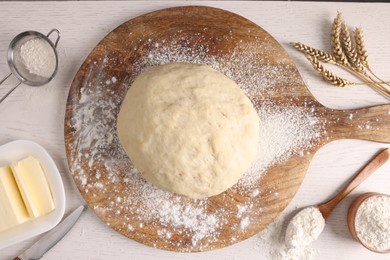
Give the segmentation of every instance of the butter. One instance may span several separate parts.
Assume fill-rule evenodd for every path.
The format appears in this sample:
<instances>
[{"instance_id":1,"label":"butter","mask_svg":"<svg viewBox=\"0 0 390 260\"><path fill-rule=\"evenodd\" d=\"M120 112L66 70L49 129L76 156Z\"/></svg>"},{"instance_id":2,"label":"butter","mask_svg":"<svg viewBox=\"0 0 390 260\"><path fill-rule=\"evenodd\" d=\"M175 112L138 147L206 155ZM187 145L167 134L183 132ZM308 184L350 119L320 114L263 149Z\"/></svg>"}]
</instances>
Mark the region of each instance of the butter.
<instances>
[{"instance_id":1,"label":"butter","mask_svg":"<svg viewBox=\"0 0 390 260\"><path fill-rule=\"evenodd\" d=\"M0 167L0 232L11 228L19 224L23 223L29 219L29 215L23 201L18 187L11 170L7 165L6 167Z\"/></svg>"},{"instance_id":2,"label":"butter","mask_svg":"<svg viewBox=\"0 0 390 260\"><path fill-rule=\"evenodd\" d=\"M52 211L55 207L51 192L44 171L41 166L38 160L31 156L30 156L20 161L12 163L11 168L18 186L25 205L28 213L32 217L36 218L40 216L44 215Z\"/></svg>"}]
</instances>

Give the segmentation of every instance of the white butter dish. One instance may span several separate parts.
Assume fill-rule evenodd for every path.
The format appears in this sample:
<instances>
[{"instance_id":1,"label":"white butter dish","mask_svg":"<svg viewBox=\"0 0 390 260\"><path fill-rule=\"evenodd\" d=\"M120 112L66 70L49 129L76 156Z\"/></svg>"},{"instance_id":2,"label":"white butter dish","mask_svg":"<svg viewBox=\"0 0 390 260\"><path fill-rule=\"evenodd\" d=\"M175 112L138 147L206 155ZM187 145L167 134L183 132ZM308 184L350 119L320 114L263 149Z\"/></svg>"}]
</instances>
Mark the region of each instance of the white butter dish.
<instances>
[{"instance_id":1,"label":"white butter dish","mask_svg":"<svg viewBox=\"0 0 390 260\"><path fill-rule=\"evenodd\" d=\"M21 224L6 231L0 232L0 249L4 248L11 245L40 234L49 230L56 226L63 217L65 209L65 195L63 183L59 172L53 160L43 147L31 141L22 140L18 140L0 146L0 166L8 165L13 162L20 161L28 156L32 156L39 160L40 163L46 174L47 181L51 191L55 205L55 209L49 213Z\"/></svg>"}]
</instances>

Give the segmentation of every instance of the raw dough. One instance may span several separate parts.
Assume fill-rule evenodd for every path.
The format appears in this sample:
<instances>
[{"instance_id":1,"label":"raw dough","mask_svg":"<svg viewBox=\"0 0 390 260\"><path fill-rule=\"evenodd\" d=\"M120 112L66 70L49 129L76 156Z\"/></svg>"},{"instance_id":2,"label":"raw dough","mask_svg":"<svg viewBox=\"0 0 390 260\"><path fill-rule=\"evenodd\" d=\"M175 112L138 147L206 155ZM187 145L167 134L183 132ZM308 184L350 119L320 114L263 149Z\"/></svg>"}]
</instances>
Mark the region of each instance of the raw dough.
<instances>
[{"instance_id":1,"label":"raw dough","mask_svg":"<svg viewBox=\"0 0 390 260\"><path fill-rule=\"evenodd\" d=\"M162 189L193 198L203 198L219 194L234 185L249 167L256 155L259 135L259 118L251 102L245 95L234 81L208 66L183 63L171 63L149 69L136 78L124 100L119 114L117 127L120 142L136 167L147 181Z\"/></svg>"}]
</instances>

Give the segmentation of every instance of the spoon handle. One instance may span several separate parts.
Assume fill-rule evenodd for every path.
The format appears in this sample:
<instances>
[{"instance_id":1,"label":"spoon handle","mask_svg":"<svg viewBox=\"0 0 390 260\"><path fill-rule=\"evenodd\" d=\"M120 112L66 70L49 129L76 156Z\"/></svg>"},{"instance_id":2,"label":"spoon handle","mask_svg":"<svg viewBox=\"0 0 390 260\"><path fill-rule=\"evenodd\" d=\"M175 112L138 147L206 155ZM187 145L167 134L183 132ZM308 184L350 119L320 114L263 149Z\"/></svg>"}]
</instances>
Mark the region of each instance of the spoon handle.
<instances>
[{"instance_id":1,"label":"spoon handle","mask_svg":"<svg viewBox=\"0 0 390 260\"><path fill-rule=\"evenodd\" d=\"M322 204L318 207L324 218L326 220L336 205L350 193L365 180L373 173L390 159L390 148L388 148L383 150L378 154L368 163L364 167L336 196L325 203Z\"/></svg>"}]
</instances>

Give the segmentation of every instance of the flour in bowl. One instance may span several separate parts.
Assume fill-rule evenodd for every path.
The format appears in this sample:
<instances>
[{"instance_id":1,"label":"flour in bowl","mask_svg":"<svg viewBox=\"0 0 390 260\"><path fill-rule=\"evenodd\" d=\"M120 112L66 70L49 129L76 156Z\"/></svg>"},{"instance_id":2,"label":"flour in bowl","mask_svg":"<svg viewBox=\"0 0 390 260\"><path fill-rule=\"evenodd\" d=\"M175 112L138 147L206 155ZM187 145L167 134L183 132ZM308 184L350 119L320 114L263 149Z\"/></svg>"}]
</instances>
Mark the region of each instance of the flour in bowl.
<instances>
[{"instance_id":1,"label":"flour in bowl","mask_svg":"<svg viewBox=\"0 0 390 260\"><path fill-rule=\"evenodd\" d=\"M355 223L356 234L363 243L370 248L380 251L390 250L390 197L386 196L374 196L365 200L359 207L356 214Z\"/></svg>"}]
</instances>

